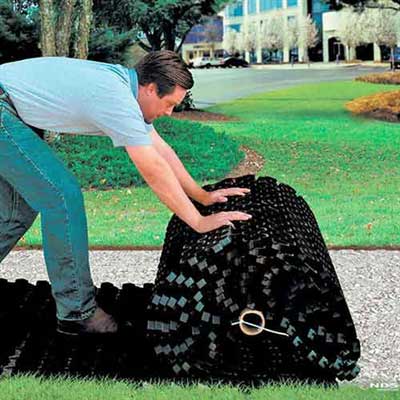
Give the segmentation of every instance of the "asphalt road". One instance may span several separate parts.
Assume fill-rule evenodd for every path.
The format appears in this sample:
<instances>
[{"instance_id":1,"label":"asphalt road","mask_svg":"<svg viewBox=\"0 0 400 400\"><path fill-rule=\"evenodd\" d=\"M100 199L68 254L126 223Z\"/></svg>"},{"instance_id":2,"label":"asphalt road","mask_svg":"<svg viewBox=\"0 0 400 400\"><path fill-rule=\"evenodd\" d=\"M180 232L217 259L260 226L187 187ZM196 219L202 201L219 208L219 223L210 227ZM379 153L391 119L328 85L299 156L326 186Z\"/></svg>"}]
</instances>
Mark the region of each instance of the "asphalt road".
<instances>
[{"instance_id":1,"label":"asphalt road","mask_svg":"<svg viewBox=\"0 0 400 400\"><path fill-rule=\"evenodd\" d=\"M357 66L345 67L316 66L312 65L309 69L305 68L299 69L298 68L290 69L286 67L278 68L279 67L260 69L247 68L231 69L191 69L195 82L192 92L196 107L203 108L219 103L228 101L258 93L272 91L284 88L303 84L343 80L350 80L358 76L369 73L385 71L384 67Z\"/></svg>"}]
</instances>

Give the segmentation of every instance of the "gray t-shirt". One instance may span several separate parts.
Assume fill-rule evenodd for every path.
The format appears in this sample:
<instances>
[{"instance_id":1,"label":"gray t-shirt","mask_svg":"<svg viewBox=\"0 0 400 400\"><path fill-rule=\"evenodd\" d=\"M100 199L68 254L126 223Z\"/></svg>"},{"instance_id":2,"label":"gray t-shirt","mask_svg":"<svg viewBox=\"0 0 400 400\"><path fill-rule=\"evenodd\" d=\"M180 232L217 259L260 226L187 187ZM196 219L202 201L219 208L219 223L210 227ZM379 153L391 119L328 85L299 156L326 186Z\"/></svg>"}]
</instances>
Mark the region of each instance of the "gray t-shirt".
<instances>
[{"instance_id":1,"label":"gray t-shirt","mask_svg":"<svg viewBox=\"0 0 400 400\"><path fill-rule=\"evenodd\" d=\"M40 57L0 65L0 84L8 93L19 115L24 122L34 127L51 131L64 133L90 135L106 135L110 137L115 147L122 146L148 145L152 142L149 133L154 126L145 123L141 109L137 101L138 87L137 75L135 70L126 68L122 66L92 61L60 57Z\"/></svg>"}]
</instances>

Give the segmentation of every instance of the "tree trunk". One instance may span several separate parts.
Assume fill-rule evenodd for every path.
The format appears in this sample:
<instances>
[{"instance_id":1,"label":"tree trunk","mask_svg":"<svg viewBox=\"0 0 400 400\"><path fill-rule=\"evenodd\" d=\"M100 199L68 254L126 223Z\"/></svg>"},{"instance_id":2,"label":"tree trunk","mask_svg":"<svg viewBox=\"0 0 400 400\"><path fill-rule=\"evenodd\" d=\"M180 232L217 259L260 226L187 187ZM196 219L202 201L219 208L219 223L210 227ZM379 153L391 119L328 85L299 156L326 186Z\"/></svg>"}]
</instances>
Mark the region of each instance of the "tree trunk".
<instances>
[{"instance_id":1,"label":"tree trunk","mask_svg":"<svg viewBox=\"0 0 400 400\"><path fill-rule=\"evenodd\" d=\"M162 44L161 36L162 34L161 29L158 33L154 32L153 33L146 31L144 31L147 39L149 43L151 48L150 47L149 51L154 51L161 50L161 42Z\"/></svg>"},{"instance_id":2,"label":"tree trunk","mask_svg":"<svg viewBox=\"0 0 400 400\"><path fill-rule=\"evenodd\" d=\"M147 52L152 51L152 47L151 47L144 43L140 40L138 40L137 44L144 50Z\"/></svg>"},{"instance_id":3,"label":"tree trunk","mask_svg":"<svg viewBox=\"0 0 400 400\"><path fill-rule=\"evenodd\" d=\"M170 25L169 24L163 27L164 45L164 49L168 50L175 51L175 39L174 28Z\"/></svg>"},{"instance_id":4,"label":"tree trunk","mask_svg":"<svg viewBox=\"0 0 400 400\"><path fill-rule=\"evenodd\" d=\"M91 28L92 16L93 0L80 0L79 5L78 26L75 39L74 48L74 58L87 59L88 55L88 48L90 32Z\"/></svg>"},{"instance_id":5,"label":"tree trunk","mask_svg":"<svg viewBox=\"0 0 400 400\"><path fill-rule=\"evenodd\" d=\"M304 59L308 66L309 68L310 66L309 54L308 51L309 53L309 48L307 47L305 47L304 52Z\"/></svg>"},{"instance_id":6,"label":"tree trunk","mask_svg":"<svg viewBox=\"0 0 400 400\"><path fill-rule=\"evenodd\" d=\"M55 29L54 6L52 0L39 0L40 14L40 19L41 23L40 27L41 31L40 41L40 45L42 56L56 56L56 40ZM56 137L56 133L52 132L45 132L44 137L47 142L53 141Z\"/></svg>"},{"instance_id":7,"label":"tree trunk","mask_svg":"<svg viewBox=\"0 0 400 400\"><path fill-rule=\"evenodd\" d=\"M191 30L193 28L191 28L187 30L182 37L180 42L176 50L176 53L179 53L182 47L187 36Z\"/></svg>"},{"instance_id":8,"label":"tree trunk","mask_svg":"<svg viewBox=\"0 0 400 400\"><path fill-rule=\"evenodd\" d=\"M55 24L54 23L54 15L53 0L39 0L40 12L41 28L40 45L42 56L55 56L56 54Z\"/></svg>"},{"instance_id":9,"label":"tree trunk","mask_svg":"<svg viewBox=\"0 0 400 400\"><path fill-rule=\"evenodd\" d=\"M59 15L57 23L56 40L56 51L58 56L68 56L69 52L71 37L72 18L75 2L75 0L63 0L60 6Z\"/></svg>"},{"instance_id":10,"label":"tree trunk","mask_svg":"<svg viewBox=\"0 0 400 400\"><path fill-rule=\"evenodd\" d=\"M391 61L391 70L394 71L395 71L394 58L394 47L391 47L391 57L390 55Z\"/></svg>"}]
</instances>

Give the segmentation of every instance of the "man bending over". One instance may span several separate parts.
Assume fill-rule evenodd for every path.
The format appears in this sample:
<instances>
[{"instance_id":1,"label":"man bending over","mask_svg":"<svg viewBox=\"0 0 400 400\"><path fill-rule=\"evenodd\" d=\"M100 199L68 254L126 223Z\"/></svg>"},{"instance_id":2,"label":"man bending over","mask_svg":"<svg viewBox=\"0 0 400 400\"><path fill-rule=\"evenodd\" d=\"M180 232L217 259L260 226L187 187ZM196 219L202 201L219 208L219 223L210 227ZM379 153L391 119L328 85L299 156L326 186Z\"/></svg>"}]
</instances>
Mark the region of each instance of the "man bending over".
<instances>
[{"instance_id":1,"label":"man bending over","mask_svg":"<svg viewBox=\"0 0 400 400\"><path fill-rule=\"evenodd\" d=\"M181 59L172 51L149 52L132 70L122 66L91 61L57 57L34 58L0 65L0 263L32 224L38 213L41 213L43 252L57 310L57 330L65 334L76 335L84 333L115 333L118 329L116 320L95 304L95 289L91 277L89 263L87 223L82 193L78 182L48 145L36 134L40 129L71 134L106 135L110 137L115 147L124 147L143 178L164 204L182 220L200 234L227 225L232 225L232 221L249 219L250 215L240 212L224 212L202 217L189 198L206 205L227 200L225 196L245 194L249 189L235 188L207 192L196 184L172 149L157 133L151 123L158 117L171 114L175 106L179 104L193 85L191 73Z\"/></svg>"}]
</instances>

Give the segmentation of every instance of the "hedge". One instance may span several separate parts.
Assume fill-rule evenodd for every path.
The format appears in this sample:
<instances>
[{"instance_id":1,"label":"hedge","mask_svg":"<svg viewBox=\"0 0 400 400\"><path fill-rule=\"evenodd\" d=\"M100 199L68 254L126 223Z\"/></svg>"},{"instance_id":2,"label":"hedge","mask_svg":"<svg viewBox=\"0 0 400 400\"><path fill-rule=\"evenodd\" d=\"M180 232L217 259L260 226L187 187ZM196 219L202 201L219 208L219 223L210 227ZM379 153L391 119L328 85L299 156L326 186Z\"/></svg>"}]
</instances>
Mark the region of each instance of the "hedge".
<instances>
[{"instance_id":1,"label":"hedge","mask_svg":"<svg viewBox=\"0 0 400 400\"><path fill-rule=\"evenodd\" d=\"M376 73L359 76L360 77L355 78L356 81L379 84L400 84L400 72L385 72L383 73Z\"/></svg>"},{"instance_id":2,"label":"hedge","mask_svg":"<svg viewBox=\"0 0 400 400\"><path fill-rule=\"evenodd\" d=\"M66 165L77 178L83 189L93 189L104 190L143 185L144 181L124 149L120 147L114 148L111 141L108 137L91 136L59 135L57 139L49 143ZM199 181L220 179L230 172L240 161L244 155L239 149L239 144L233 140L225 133L216 133L212 127L188 121L177 120L170 118L162 118L154 122L155 127L164 140L172 146L190 174Z\"/></svg>"},{"instance_id":3,"label":"hedge","mask_svg":"<svg viewBox=\"0 0 400 400\"><path fill-rule=\"evenodd\" d=\"M400 91L393 91L389 92L385 92L357 98L346 104L346 108L354 114L368 116L374 118L392 122L399 122L400 110Z\"/></svg>"}]
</instances>

